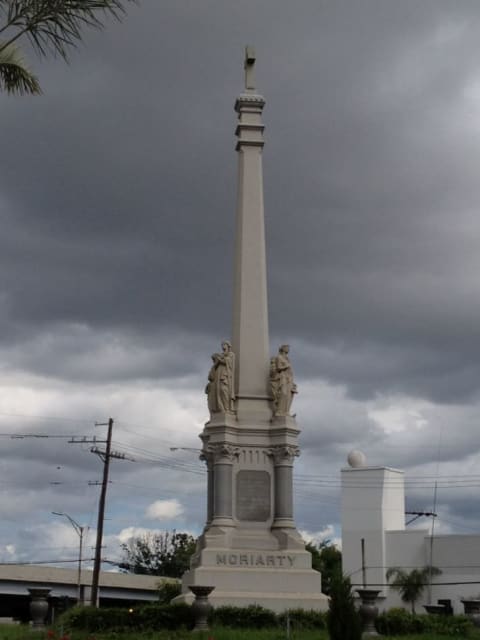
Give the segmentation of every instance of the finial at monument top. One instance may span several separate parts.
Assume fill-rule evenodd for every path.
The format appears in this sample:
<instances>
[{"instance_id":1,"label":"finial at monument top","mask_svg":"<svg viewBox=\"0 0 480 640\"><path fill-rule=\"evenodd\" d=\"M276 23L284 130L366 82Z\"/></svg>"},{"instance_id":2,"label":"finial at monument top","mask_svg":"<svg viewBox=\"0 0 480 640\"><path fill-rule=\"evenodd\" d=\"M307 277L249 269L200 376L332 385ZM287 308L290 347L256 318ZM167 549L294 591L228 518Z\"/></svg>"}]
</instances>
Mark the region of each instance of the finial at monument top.
<instances>
[{"instance_id":1,"label":"finial at monument top","mask_svg":"<svg viewBox=\"0 0 480 640\"><path fill-rule=\"evenodd\" d=\"M245 49L244 68L245 72L245 86L243 91L236 100L235 105L235 110L240 114L243 110L247 111L251 114L253 109L261 113L262 110L265 104L265 100L261 95L257 93L254 76L256 57L254 48L251 46L246 46ZM252 123L247 123L249 127ZM237 129L237 134L238 136L239 129Z\"/></svg>"},{"instance_id":2,"label":"finial at monument top","mask_svg":"<svg viewBox=\"0 0 480 640\"><path fill-rule=\"evenodd\" d=\"M245 60L244 64L245 74L245 89L248 91L255 91L254 74L254 67L256 59L254 48L251 46L246 46L245 51Z\"/></svg>"}]
</instances>

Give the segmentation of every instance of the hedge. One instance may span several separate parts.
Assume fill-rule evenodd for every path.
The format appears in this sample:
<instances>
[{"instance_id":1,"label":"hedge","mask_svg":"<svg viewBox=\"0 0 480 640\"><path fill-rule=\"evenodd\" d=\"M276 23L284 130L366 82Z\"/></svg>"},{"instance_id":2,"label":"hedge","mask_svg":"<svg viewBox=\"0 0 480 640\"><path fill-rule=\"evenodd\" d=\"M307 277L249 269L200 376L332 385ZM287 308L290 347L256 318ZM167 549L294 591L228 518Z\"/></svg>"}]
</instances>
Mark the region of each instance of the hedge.
<instances>
[{"instance_id":1,"label":"hedge","mask_svg":"<svg viewBox=\"0 0 480 640\"><path fill-rule=\"evenodd\" d=\"M193 618L191 607L186 604L164 605L150 604L131 609L116 608L74 607L61 616L59 623L66 629L79 629L91 632L112 631L119 632L133 629L149 631L159 629L175 630L184 627L193 628Z\"/></svg>"},{"instance_id":2,"label":"hedge","mask_svg":"<svg viewBox=\"0 0 480 640\"><path fill-rule=\"evenodd\" d=\"M446 636L463 638L467 637L473 629L473 623L465 616L459 615L453 616L418 614L412 614L401 608L393 608L388 611L379 615L376 621L376 625L377 631L383 635L403 635L429 633Z\"/></svg>"},{"instance_id":3,"label":"hedge","mask_svg":"<svg viewBox=\"0 0 480 640\"><path fill-rule=\"evenodd\" d=\"M297 609L292 609L277 615L279 625L285 629L288 623L293 630L308 629L326 629L326 612L322 612L313 610Z\"/></svg>"},{"instance_id":4,"label":"hedge","mask_svg":"<svg viewBox=\"0 0 480 640\"><path fill-rule=\"evenodd\" d=\"M165 605L161 604L148 604L130 610L121 608L74 607L60 617L59 624L69 630L85 630L89 632L111 631L116 632L132 630L151 631L163 629L172 630L184 627L192 628L194 623L191 607L186 604ZM291 629L325 629L326 614L321 612L298 609L291 610L277 615L272 611L256 605L251 605L246 607L220 606L211 611L210 624L224 627L244 629L286 628L288 623Z\"/></svg>"}]
</instances>

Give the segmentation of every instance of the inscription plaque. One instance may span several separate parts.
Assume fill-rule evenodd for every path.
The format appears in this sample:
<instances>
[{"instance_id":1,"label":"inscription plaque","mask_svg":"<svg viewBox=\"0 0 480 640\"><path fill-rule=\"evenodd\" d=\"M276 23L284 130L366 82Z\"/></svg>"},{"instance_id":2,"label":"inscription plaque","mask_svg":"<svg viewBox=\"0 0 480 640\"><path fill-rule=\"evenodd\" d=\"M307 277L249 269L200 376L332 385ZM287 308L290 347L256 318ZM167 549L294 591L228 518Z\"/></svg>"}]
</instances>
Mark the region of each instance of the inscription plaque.
<instances>
[{"instance_id":1,"label":"inscription plaque","mask_svg":"<svg viewBox=\"0 0 480 640\"><path fill-rule=\"evenodd\" d=\"M245 521L259 521L263 522L269 519L271 511L270 474L266 471L246 470L242 470L237 473L236 488L236 513L238 520Z\"/></svg>"}]
</instances>

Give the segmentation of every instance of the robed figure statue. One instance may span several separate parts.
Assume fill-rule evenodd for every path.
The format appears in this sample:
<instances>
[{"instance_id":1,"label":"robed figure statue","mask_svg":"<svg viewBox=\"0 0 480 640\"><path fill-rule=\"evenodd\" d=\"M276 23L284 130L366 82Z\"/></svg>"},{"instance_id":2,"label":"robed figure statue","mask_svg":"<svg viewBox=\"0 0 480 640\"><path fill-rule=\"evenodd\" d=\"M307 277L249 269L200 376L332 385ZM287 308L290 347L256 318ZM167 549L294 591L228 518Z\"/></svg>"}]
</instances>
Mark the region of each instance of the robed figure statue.
<instances>
[{"instance_id":1,"label":"robed figure statue","mask_svg":"<svg viewBox=\"0 0 480 640\"><path fill-rule=\"evenodd\" d=\"M208 398L208 407L211 413L234 413L235 408L234 404L235 398L234 385L235 356L229 341L222 341L222 353L213 353L212 358L213 363L208 376L208 383L205 390Z\"/></svg>"},{"instance_id":2,"label":"robed figure statue","mask_svg":"<svg viewBox=\"0 0 480 640\"><path fill-rule=\"evenodd\" d=\"M297 394L297 387L294 381L292 369L289 358L289 345L282 345L279 349L278 355L270 360L270 389L273 401L273 412L274 416L289 416L294 394Z\"/></svg>"}]
</instances>

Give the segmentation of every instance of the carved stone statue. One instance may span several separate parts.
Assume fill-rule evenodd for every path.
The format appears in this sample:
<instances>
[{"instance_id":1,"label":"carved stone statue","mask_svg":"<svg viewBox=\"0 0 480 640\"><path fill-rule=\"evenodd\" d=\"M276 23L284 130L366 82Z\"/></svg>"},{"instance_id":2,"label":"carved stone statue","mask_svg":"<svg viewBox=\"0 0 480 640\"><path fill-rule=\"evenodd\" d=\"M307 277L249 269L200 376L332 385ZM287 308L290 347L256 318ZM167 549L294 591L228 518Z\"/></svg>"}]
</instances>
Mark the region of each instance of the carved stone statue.
<instances>
[{"instance_id":1,"label":"carved stone statue","mask_svg":"<svg viewBox=\"0 0 480 640\"><path fill-rule=\"evenodd\" d=\"M232 350L230 342L222 341L222 353L214 353L212 356L212 365L208 375L208 382L205 391L208 398L208 407L211 413L234 413L234 403L235 399L234 388L234 380L235 356Z\"/></svg>"},{"instance_id":2,"label":"carved stone statue","mask_svg":"<svg viewBox=\"0 0 480 640\"><path fill-rule=\"evenodd\" d=\"M293 400L293 396L297 393L297 387L293 378L293 371L289 359L289 345L282 345L279 349L278 355L270 360L270 389L272 394L274 410L273 412L274 416L286 416L290 415L290 408Z\"/></svg>"},{"instance_id":3,"label":"carved stone statue","mask_svg":"<svg viewBox=\"0 0 480 640\"><path fill-rule=\"evenodd\" d=\"M273 399L273 404L275 408L277 404L279 396L280 382L280 376L278 372L276 362L277 358L273 356L270 360L270 369L269 380L270 392Z\"/></svg>"}]
</instances>

